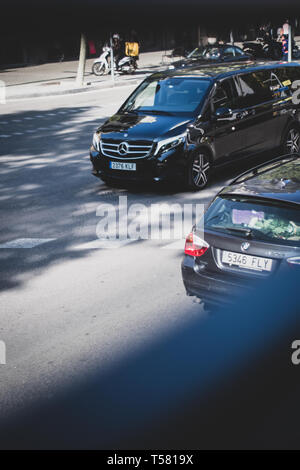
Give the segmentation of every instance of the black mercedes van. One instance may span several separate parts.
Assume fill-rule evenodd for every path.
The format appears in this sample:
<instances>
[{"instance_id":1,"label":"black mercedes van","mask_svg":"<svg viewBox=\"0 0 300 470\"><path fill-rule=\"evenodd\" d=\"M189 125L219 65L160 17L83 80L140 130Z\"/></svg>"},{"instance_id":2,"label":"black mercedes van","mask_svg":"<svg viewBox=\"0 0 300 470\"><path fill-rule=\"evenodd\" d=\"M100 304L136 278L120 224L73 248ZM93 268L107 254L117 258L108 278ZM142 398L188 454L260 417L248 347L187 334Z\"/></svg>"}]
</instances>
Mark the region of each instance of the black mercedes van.
<instances>
[{"instance_id":1,"label":"black mercedes van","mask_svg":"<svg viewBox=\"0 0 300 470\"><path fill-rule=\"evenodd\" d=\"M186 70L171 70L155 73L145 79L129 97L114 116L108 119L94 134L90 154L94 175L109 183L115 180L132 181L163 181L173 179L180 179L185 181L191 189L203 189L211 179L213 167L238 159L245 158L275 148L280 148L283 153L298 153L300 135L299 112L299 90L295 89L296 81L300 79L300 65L296 63L262 63L258 65L252 62L243 65L239 64L197 67Z\"/></svg>"}]
</instances>

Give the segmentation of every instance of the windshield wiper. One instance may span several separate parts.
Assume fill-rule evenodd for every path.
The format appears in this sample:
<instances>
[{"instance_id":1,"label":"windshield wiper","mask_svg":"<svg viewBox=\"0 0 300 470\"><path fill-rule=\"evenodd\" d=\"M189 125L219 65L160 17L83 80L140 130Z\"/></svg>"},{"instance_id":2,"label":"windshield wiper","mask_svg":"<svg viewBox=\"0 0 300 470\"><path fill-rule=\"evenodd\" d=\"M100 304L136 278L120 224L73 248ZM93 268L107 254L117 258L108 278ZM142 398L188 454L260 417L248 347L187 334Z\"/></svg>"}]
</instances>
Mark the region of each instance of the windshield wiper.
<instances>
[{"instance_id":1,"label":"windshield wiper","mask_svg":"<svg viewBox=\"0 0 300 470\"><path fill-rule=\"evenodd\" d=\"M172 113L168 111L158 110L146 110L148 111L144 111L150 114L168 115L172 115Z\"/></svg>"},{"instance_id":2,"label":"windshield wiper","mask_svg":"<svg viewBox=\"0 0 300 470\"><path fill-rule=\"evenodd\" d=\"M247 228L238 228L230 227L214 226L210 226L214 229L221 231L227 231L231 232L244 236L248 238L252 238L253 236L253 232L251 229Z\"/></svg>"},{"instance_id":3,"label":"windshield wiper","mask_svg":"<svg viewBox=\"0 0 300 470\"><path fill-rule=\"evenodd\" d=\"M248 228L240 228L226 227L226 231L227 230L231 232L243 235L247 237L248 238L252 238L253 234L252 230Z\"/></svg>"},{"instance_id":4,"label":"windshield wiper","mask_svg":"<svg viewBox=\"0 0 300 470\"><path fill-rule=\"evenodd\" d=\"M138 114L137 110L129 109L125 109L127 110L120 110L124 113L131 114Z\"/></svg>"}]
</instances>

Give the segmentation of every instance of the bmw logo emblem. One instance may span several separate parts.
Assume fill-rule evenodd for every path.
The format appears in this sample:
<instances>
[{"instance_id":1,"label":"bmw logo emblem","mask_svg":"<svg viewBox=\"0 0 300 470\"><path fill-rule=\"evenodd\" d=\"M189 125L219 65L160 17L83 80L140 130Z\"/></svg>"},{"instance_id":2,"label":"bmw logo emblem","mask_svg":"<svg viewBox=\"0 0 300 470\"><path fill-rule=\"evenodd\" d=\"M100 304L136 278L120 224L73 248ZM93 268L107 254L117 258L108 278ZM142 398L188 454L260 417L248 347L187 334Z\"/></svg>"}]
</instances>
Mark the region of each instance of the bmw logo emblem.
<instances>
[{"instance_id":1,"label":"bmw logo emblem","mask_svg":"<svg viewBox=\"0 0 300 470\"><path fill-rule=\"evenodd\" d=\"M244 251L248 250L249 246L250 248L250 243L248 242L243 242L241 245L241 250Z\"/></svg>"},{"instance_id":2,"label":"bmw logo emblem","mask_svg":"<svg viewBox=\"0 0 300 470\"><path fill-rule=\"evenodd\" d=\"M118 147L118 152L120 155L124 155L128 153L128 149L129 149L127 142L121 142Z\"/></svg>"}]
</instances>

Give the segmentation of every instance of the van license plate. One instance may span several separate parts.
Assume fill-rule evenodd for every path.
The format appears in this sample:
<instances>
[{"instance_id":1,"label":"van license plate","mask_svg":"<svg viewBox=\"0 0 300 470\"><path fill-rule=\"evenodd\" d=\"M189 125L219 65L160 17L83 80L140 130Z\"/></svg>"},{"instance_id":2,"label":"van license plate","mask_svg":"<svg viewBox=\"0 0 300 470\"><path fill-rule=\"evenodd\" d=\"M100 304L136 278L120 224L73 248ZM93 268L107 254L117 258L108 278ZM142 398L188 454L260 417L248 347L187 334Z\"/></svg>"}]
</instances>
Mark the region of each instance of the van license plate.
<instances>
[{"instance_id":1,"label":"van license plate","mask_svg":"<svg viewBox=\"0 0 300 470\"><path fill-rule=\"evenodd\" d=\"M231 252L227 251L223 251L222 256L222 262L226 264L233 265L237 266L241 268L251 269L261 271L271 271L272 267L272 261L271 259L253 256L240 253Z\"/></svg>"},{"instance_id":2,"label":"van license plate","mask_svg":"<svg viewBox=\"0 0 300 470\"><path fill-rule=\"evenodd\" d=\"M110 162L109 167L112 169L119 170L132 171L136 171L136 163L122 162Z\"/></svg>"}]
</instances>

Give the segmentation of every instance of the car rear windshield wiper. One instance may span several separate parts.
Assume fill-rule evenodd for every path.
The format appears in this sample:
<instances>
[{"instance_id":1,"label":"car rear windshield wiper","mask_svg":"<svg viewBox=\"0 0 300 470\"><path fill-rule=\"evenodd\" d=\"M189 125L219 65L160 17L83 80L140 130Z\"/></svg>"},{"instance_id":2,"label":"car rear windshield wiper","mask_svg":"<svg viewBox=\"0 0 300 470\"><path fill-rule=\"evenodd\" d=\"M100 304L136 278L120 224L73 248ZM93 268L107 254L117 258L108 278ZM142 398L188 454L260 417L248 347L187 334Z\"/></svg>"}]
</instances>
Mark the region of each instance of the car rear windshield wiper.
<instances>
[{"instance_id":1,"label":"car rear windshield wiper","mask_svg":"<svg viewBox=\"0 0 300 470\"><path fill-rule=\"evenodd\" d=\"M253 232L251 229L247 228L241 228L227 227L213 226L211 227L217 230L223 231L223 230L231 232L244 236L248 238L252 238L253 236Z\"/></svg>"}]
</instances>

